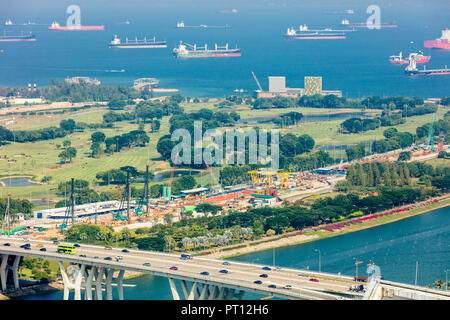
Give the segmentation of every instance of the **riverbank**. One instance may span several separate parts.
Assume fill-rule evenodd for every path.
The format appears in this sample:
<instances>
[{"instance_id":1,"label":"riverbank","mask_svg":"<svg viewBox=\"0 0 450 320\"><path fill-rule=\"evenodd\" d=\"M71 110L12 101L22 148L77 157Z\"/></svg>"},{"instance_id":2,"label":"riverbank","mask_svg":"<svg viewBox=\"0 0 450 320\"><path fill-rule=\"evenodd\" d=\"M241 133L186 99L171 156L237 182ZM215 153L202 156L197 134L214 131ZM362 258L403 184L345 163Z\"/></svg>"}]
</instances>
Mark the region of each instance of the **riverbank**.
<instances>
[{"instance_id":1,"label":"riverbank","mask_svg":"<svg viewBox=\"0 0 450 320\"><path fill-rule=\"evenodd\" d=\"M254 242L261 242L261 240L239 244L236 249L215 251L213 252L200 255L203 257L222 259L226 259L251 253L282 247L296 245L346 234L398 221L438 209L450 206L450 194L444 195L439 202L430 204L425 207L420 207L420 204L427 203L427 201L416 204L417 208L391 215L384 215L364 222L359 224L353 224L344 227L338 231L318 230L292 236L280 237L274 240L270 240L266 239L264 242L257 244ZM397 208L398 209L410 207L410 205Z\"/></svg>"},{"instance_id":2,"label":"riverbank","mask_svg":"<svg viewBox=\"0 0 450 320\"><path fill-rule=\"evenodd\" d=\"M63 290L64 288L63 284L55 281L49 283L43 284L37 284L25 287L23 287L19 290L0 294L0 300L6 300L15 299L23 297L32 295L36 295L53 292Z\"/></svg>"}]
</instances>

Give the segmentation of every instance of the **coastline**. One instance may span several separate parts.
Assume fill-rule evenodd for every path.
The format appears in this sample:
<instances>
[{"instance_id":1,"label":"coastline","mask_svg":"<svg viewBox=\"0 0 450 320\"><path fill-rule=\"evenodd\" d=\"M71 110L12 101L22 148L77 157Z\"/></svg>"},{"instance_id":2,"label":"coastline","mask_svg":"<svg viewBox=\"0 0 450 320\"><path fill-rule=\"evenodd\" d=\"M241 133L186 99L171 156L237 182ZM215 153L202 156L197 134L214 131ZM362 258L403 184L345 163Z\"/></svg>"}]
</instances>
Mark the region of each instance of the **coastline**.
<instances>
[{"instance_id":1,"label":"coastline","mask_svg":"<svg viewBox=\"0 0 450 320\"><path fill-rule=\"evenodd\" d=\"M429 204L427 207L420 207L405 212L401 212L391 216L386 216L375 218L373 220L357 225L352 225L343 228L339 231L329 232L331 231L322 230L307 232L304 234L287 237L280 237L276 240L268 241L259 244L253 245L249 242L240 244L238 248L225 251L217 251L201 255L201 257L204 257L220 259L226 259L243 255L282 247L302 244L327 238L334 237L375 227L405 219L432 211L450 206L450 196L448 193L441 202Z\"/></svg>"}]
</instances>

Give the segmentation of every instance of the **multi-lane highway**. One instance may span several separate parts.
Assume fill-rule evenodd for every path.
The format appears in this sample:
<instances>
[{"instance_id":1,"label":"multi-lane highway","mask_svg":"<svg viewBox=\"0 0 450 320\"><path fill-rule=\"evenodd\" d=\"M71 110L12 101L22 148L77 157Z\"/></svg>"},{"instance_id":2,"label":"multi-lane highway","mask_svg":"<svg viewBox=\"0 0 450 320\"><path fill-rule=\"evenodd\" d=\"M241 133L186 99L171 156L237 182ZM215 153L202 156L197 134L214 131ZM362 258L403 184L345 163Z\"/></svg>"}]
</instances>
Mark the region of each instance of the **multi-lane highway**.
<instances>
[{"instance_id":1,"label":"multi-lane highway","mask_svg":"<svg viewBox=\"0 0 450 320\"><path fill-rule=\"evenodd\" d=\"M157 275L177 279L230 287L235 289L293 299L343 299L334 293L362 296L362 293L349 292L349 287L357 284L351 277L279 267L266 266L240 262L217 260L197 257L187 260L180 259L180 255L166 253L126 249L130 252L123 252L123 248L109 248L82 244L76 248L76 255L57 253L58 245L51 241L35 240L27 240L22 238L0 237L0 254L28 256L96 266L103 266L120 270L128 270ZM30 243L30 250L19 247L25 243ZM108 256L113 260L105 260ZM169 269L175 266L177 270ZM43 247L47 251L41 251ZM4 245L9 242L9 246Z\"/></svg>"}]
</instances>

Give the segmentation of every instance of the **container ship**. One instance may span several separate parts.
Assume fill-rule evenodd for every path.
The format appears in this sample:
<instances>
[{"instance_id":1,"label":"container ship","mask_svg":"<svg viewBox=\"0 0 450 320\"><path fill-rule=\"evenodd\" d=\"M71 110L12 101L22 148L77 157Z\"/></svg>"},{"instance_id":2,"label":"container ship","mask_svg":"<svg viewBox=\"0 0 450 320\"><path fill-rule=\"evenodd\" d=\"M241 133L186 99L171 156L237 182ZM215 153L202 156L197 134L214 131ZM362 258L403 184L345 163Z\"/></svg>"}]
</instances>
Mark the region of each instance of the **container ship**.
<instances>
[{"instance_id":1,"label":"container ship","mask_svg":"<svg viewBox=\"0 0 450 320\"><path fill-rule=\"evenodd\" d=\"M300 25L299 30L295 30L294 28L288 28L286 33L284 36L285 39L293 40L316 39L346 39L345 30L321 29L323 30L311 30L305 25ZM351 29L346 31L352 31Z\"/></svg>"},{"instance_id":2,"label":"container ship","mask_svg":"<svg viewBox=\"0 0 450 320\"><path fill-rule=\"evenodd\" d=\"M36 41L36 39L35 35L30 34L28 35L0 35L0 42L17 42L32 41Z\"/></svg>"},{"instance_id":3,"label":"container ship","mask_svg":"<svg viewBox=\"0 0 450 320\"><path fill-rule=\"evenodd\" d=\"M442 33L441 37L435 40L425 40L424 43L424 47L427 48L432 48L445 49L450 50L450 29L445 29L441 31L443 32Z\"/></svg>"},{"instance_id":4,"label":"container ship","mask_svg":"<svg viewBox=\"0 0 450 320\"><path fill-rule=\"evenodd\" d=\"M405 73L408 75L449 75L450 73L450 69L445 66L445 68L441 69L425 69L424 65L424 69L421 70L417 69L416 62L412 58L409 62L409 64L405 69Z\"/></svg>"},{"instance_id":5,"label":"container ship","mask_svg":"<svg viewBox=\"0 0 450 320\"><path fill-rule=\"evenodd\" d=\"M341 21L340 25L354 28L368 28L369 24L368 26L367 22L354 23L350 23L348 19L345 19ZM376 25L376 26L382 28L395 28L399 26L396 24L384 23L381 23Z\"/></svg>"},{"instance_id":6,"label":"container ship","mask_svg":"<svg viewBox=\"0 0 450 320\"><path fill-rule=\"evenodd\" d=\"M404 58L401 51L398 55L393 55L389 57L389 60L391 64L408 64L410 59L414 59L417 64L419 64L428 63L431 57L432 56L424 56L422 52L419 51L418 53L410 53L408 58Z\"/></svg>"},{"instance_id":7,"label":"container ship","mask_svg":"<svg viewBox=\"0 0 450 320\"><path fill-rule=\"evenodd\" d=\"M165 41L156 41L156 38L154 37L150 39L145 38L141 40L138 39L130 40L126 37L125 42L123 42L115 35L113 40L110 42L109 47L112 48L122 48L126 49L131 48L166 48L167 46L167 42Z\"/></svg>"},{"instance_id":8,"label":"container ship","mask_svg":"<svg viewBox=\"0 0 450 320\"><path fill-rule=\"evenodd\" d=\"M241 49L239 48L230 49L227 44L224 46L219 46L215 45L215 49L208 49L206 44L202 47L197 47L197 45L191 45L180 41L179 46L173 49L173 55L177 58L208 58L231 57L241 57Z\"/></svg>"},{"instance_id":9,"label":"container ship","mask_svg":"<svg viewBox=\"0 0 450 320\"><path fill-rule=\"evenodd\" d=\"M68 31L99 31L104 30L104 26L103 25L99 26L84 26L80 25L70 26L60 26L58 22L53 22L49 28L48 27L49 30Z\"/></svg>"}]
</instances>

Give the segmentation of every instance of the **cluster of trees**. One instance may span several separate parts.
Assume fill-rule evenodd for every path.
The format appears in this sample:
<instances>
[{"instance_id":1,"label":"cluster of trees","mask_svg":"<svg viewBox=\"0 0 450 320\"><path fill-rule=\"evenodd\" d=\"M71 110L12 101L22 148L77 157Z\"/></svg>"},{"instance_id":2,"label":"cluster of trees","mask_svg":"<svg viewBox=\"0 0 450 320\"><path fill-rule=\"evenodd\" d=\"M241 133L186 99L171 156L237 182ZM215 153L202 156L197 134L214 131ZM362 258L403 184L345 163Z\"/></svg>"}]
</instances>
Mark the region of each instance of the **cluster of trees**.
<instances>
[{"instance_id":1,"label":"cluster of trees","mask_svg":"<svg viewBox=\"0 0 450 320\"><path fill-rule=\"evenodd\" d=\"M375 129L379 127L380 127L381 123L380 119L376 118L363 119L354 117L356 118L351 118L344 121L341 124L342 129L347 131L351 133L357 133Z\"/></svg>"},{"instance_id":2,"label":"cluster of trees","mask_svg":"<svg viewBox=\"0 0 450 320\"><path fill-rule=\"evenodd\" d=\"M75 205L79 205L93 202L106 201L117 199L121 197L121 192L112 191L97 193L95 190L91 189L88 181L81 179L74 179L74 199ZM69 200L71 189L71 181L66 181L58 184L57 195L64 197L64 200L57 202L55 206L56 208L68 206L70 205Z\"/></svg>"},{"instance_id":3,"label":"cluster of trees","mask_svg":"<svg viewBox=\"0 0 450 320\"><path fill-rule=\"evenodd\" d=\"M149 94L144 91L138 91L131 87L106 85L82 84L71 84L64 81L60 82L51 80L49 86L45 87L38 87L36 91L28 91L28 88L24 87L0 87L0 96L17 96L18 94L22 97L29 98L36 98L43 97L47 100L52 101L65 101L76 102L99 101L124 100L136 99L137 98L145 99L149 98Z\"/></svg>"},{"instance_id":4,"label":"cluster of trees","mask_svg":"<svg viewBox=\"0 0 450 320\"><path fill-rule=\"evenodd\" d=\"M73 132L77 129L77 125L73 119L69 119L65 120L61 120L59 128L54 126L46 128L34 130L22 130L12 131L1 126L0 127L0 141L12 141L22 143L26 142L30 142L60 138L64 137L69 134Z\"/></svg>"},{"instance_id":5,"label":"cluster of trees","mask_svg":"<svg viewBox=\"0 0 450 320\"><path fill-rule=\"evenodd\" d=\"M401 187L415 185L417 179L427 186L433 186L442 189L441 182L450 180L450 166L442 167L438 166L436 167L420 162L398 162L394 163L390 162L380 163L376 162L372 163L356 164L348 167L346 180L340 187L348 186L377 187L379 188L383 186L390 187L396 186ZM449 183L446 188L450 187Z\"/></svg>"},{"instance_id":6,"label":"cluster of trees","mask_svg":"<svg viewBox=\"0 0 450 320\"><path fill-rule=\"evenodd\" d=\"M433 122L432 136L444 136L444 141L447 143L450 139L450 111L448 111L444 116L444 118ZM431 123L427 123L417 128L416 129L416 134L419 139L421 139L425 137L428 137L430 129Z\"/></svg>"},{"instance_id":7,"label":"cluster of trees","mask_svg":"<svg viewBox=\"0 0 450 320\"><path fill-rule=\"evenodd\" d=\"M33 204L28 200L26 199L18 199L10 198L10 207L9 211L12 218L13 219L19 213L21 213L25 215L31 215L32 213ZM0 213L1 211L0 219L2 222L5 217L5 214L7 206L7 198L0 198Z\"/></svg>"},{"instance_id":8,"label":"cluster of trees","mask_svg":"<svg viewBox=\"0 0 450 320\"><path fill-rule=\"evenodd\" d=\"M311 151L315 145L315 141L308 135L304 134L300 136L295 136L294 134L288 133L280 138L279 144L279 148L282 156L287 157L294 157L301 154Z\"/></svg>"},{"instance_id":9,"label":"cluster of trees","mask_svg":"<svg viewBox=\"0 0 450 320\"><path fill-rule=\"evenodd\" d=\"M280 155L279 162L279 167L286 170L293 171L305 171L314 169L326 166L334 163L334 159L326 152L322 150L308 155L303 155L291 157L285 157L284 155Z\"/></svg>"},{"instance_id":10,"label":"cluster of trees","mask_svg":"<svg viewBox=\"0 0 450 320\"><path fill-rule=\"evenodd\" d=\"M134 130L126 133L107 138L104 140L105 146L105 152L108 153L119 152L124 148L130 148L135 146L139 147L143 147L150 142L149 136L142 130Z\"/></svg>"},{"instance_id":11,"label":"cluster of trees","mask_svg":"<svg viewBox=\"0 0 450 320\"><path fill-rule=\"evenodd\" d=\"M96 174L96 179L100 180L100 185L119 184L126 184L127 172L131 173L130 174L130 180L136 178L145 176L145 172L138 171L135 167L131 166L125 166L118 169L113 169L106 171L100 172ZM153 173L149 172L149 180L153 179L154 175Z\"/></svg>"},{"instance_id":12,"label":"cluster of trees","mask_svg":"<svg viewBox=\"0 0 450 320\"><path fill-rule=\"evenodd\" d=\"M116 112L111 111L103 115L103 121L106 123L113 123L123 121L130 121L135 119L135 114L131 112L116 113Z\"/></svg>"},{"instance_id":13,"label":"cluster of trees","mask_svg":"<svg viewBox=\"0 0 450 320\"><path fill-rule=\"evenodd\" d=\"M272 122L282 128L286 126L297 125L299 121L300 122L303 117L303 114L298 112L292 111L294 112L285 113L283 114L278 118L274 120Z\"/></svg>"},{"instance_id":14,"label":"cluster of trees","mask_svg":"<svg viewBox=\"0 0 450 320\"><path fill-rule=\"evenodd\" d=\"M273 98L258 98L254 100L253 104L253 108L256 109L283 108L292 108L297 106L297 99L295 98L291 98L285 97L277 96Z\"/></svg>"}]
</instances>

